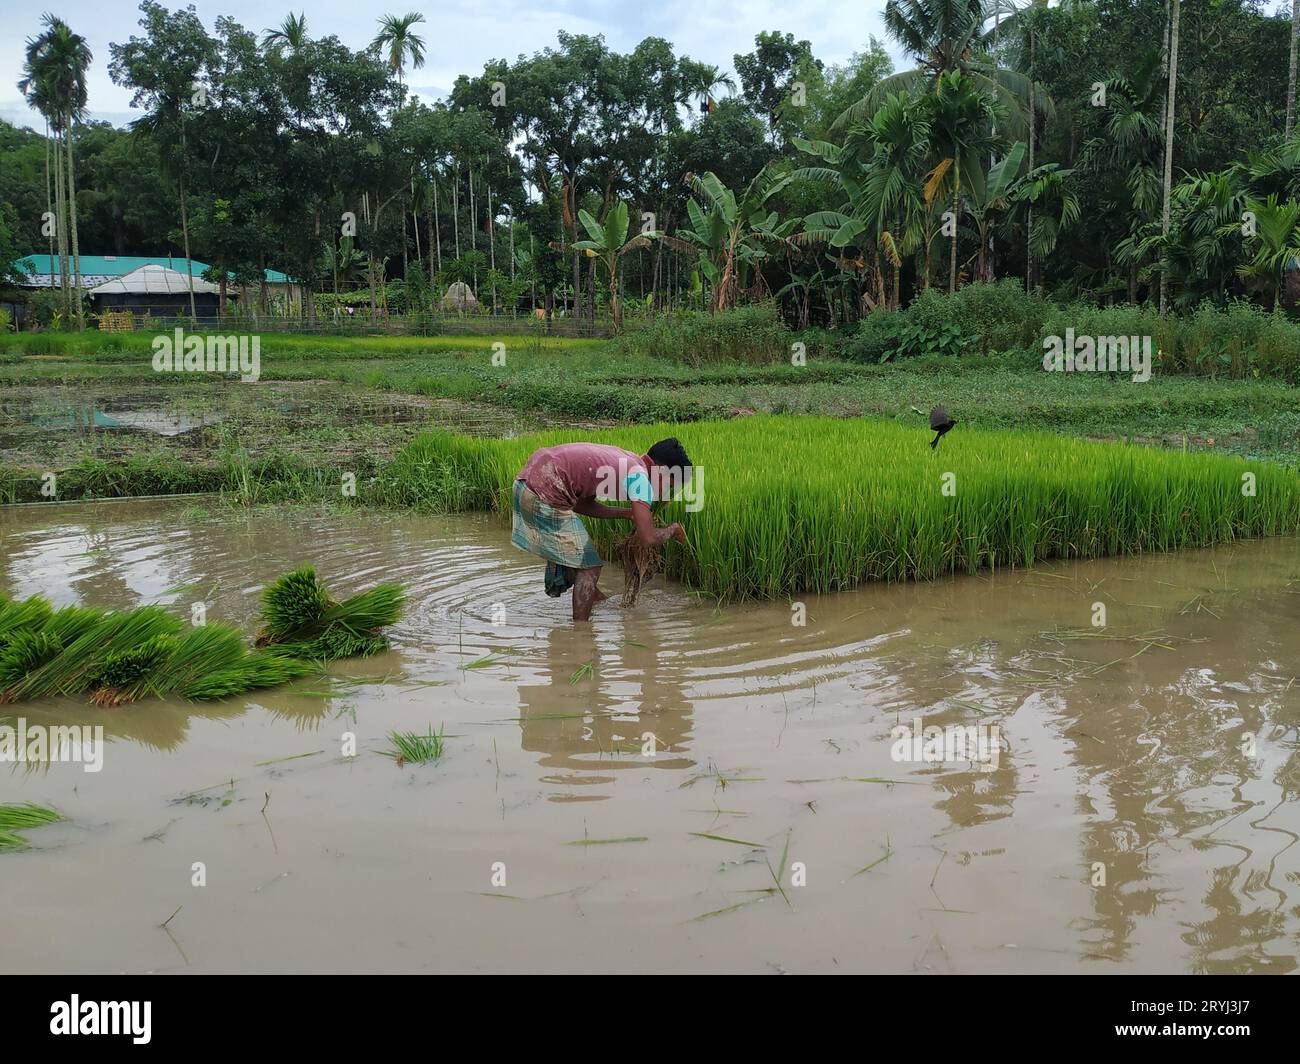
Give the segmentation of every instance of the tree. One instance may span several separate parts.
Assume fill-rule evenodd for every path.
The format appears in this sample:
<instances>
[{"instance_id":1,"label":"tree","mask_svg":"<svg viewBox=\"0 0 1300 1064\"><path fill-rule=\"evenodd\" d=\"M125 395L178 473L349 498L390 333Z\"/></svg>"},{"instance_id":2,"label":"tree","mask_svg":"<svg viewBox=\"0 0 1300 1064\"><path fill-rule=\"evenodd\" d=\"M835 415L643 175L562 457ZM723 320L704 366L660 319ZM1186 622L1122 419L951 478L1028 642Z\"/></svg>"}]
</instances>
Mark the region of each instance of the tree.
<instances>
[{"instance_id":1,"label":"tree","mask_svg":"<svg viewBox=\"0 0 1300 1064\"><path fill-rule=\"evenodd\" d=\"M1181 0L1170 0L1170 32L1168 70L1168 92L1165 116L1165 146L1163 184L1162 235L1167 241L1170 225L1170 201L1172 186L1173 156L1179 39L1179 15ZM1160 285L1159 312L1165 314L1167 303L1168 277L1168 263L1167 257L1162 260Z\"/></svg>"},{"instance_id":2,"label":"tree","mask_svg":"<svg viewBox=\"0 0 1300 1064\"><path fill-rule=\"evenodd\" d=\"M781 115L789 100L792 84L801 68L810 63L819 71L823 65L813 57L810 41L795 41L791 33L761 32L755 36L755 49L752 53L735 55L733 61L741 82L744 94L758 113L765 117L771 130L775 133Z\"/></svg>"},{"instance_id":3,"label":"tree","mask_svg":"<svg viewBox=\"0 0 1300 1064\"><path fill-rule=\"evenodd\" d=\"M139 22L146 36L130 38L126 44L110 44L110 74L117 84L134 89L132 107L145 107L147 114L132 123L132 129L155 139L163 149L162 158L177 182L184 250L187 263L191 317L197 317L194 295L188 207L189 150L187 128L188 110L204 108L208 86L204 78L218 60L216 42L207 34L192 5L183 11L169 12L154 0L143 0Z\"/></svg>"},{"instance_id":4,"label":"tree","mask_svg":"<svg viewBox=\"0 0 1300 1064\"><path fill-rule=\"evenodd\" d=\"M1051 111L1051 100L1023 74L1000 67L987 53L998 27L994 17L1013 11L1004 0L887 0L884 16L887 31L915 59L917 67L885 77L837 119L836 128L846 128L870 115L889 93L935 89L942 75L959 72L971 79L975 87L999 101L1005 110L1006 131L1014 136L1026 136L1029 112Z\"/></svg>"},{"instance_id":5,"label":"tree","mask_svg":"<svg viewBox=\"0 0 1300 1064\"><path fill-rule=\"evenodd\" d=\"M1300 0L1292 0L1292 12L1289 48L1289 60L1284 138L1290 140L1295 127L1295 119L1297 84L1297 55L1300 44Z\"/></svg>"},{"instance_id":6,"label":"tree","mask_svg":"<svg viewBox=\"0 0 1300 1064\"><path fill-rule=\"evenodd\" d=\"M678 230L676 237L664 237L665 241L680 250L696 251L703 274L713 286L711 309L714 313L735 306L741 292L751 287L749 274L753 272L752 287L758 291L766 288L762 275L762 264L769 254L765 245L773 240L791 245L788 237L796 222L781 223L778 214L768 207L768 201L790 182L791 174L780 175L770 168L758 174L739 198L712 173L691 176L692 199L686 204L691 227Z\"/></svg>"},{"instance_id":7,"label":"tree","mask_svg":"<svg viewBox=\"0 0 1300 1064\"><path fill-rule=\"evenodd\" d=\"M604 266L609 289L613 328L616 333L621 329L622 321L619 268L623 258L632 251L649 247L653 238L658 237L659 233L639 233L628 240L629 215L626 203L619 200L607 214L604 224L599 224L585 209L579 212L580 219L590 239L574 242L572 249L597 259Z\"/></svg>"},{"instance_id":8,"label":"tree","mask_svg":"<svg viewBox=\"0 0 1300 1064\"><path fill-rule=\"evenodd\" d=\"M949 192L951 217L946 220L951 235L948 291L955 292L957 272L957 252L963 191L971 190L973 180L983 173L983 159L1000 143L994 130L1002 112L991 96L984 92L976 81L957 69L941 75L932 94L925 97L930 109L932 148L937 157L926 181L925 198L931 202L939 189L946 187Z\"/></svg>"},{"instance_id":9,"label":"tree","mask_svg":"<svg viewBox=\"0 0 1300 1064\"><path fill-rule=\"evenodd\" d=\"M411 12L403 16L384 15L379 20L380 30L370 46L378 51L388 50L387 59L389 66L397 75L400 89L406 61L408 57L413 68L418 69L425 65L424 39L413 32L414 25L426 22L424 16L417 12Z\"/></svg>"},{"instance_id":10,"label":"tree","mask_svg":"<svg viewBox=\"0 0 1300 1064\"><path fill-rule=\"evenodd\" d=\"M265 30L262 39L262 46L269 51L279 52L286 48L292 52L297 52L307 45L308 37L305 13L294 14L290 13L282 21L278 28Z\"/></svg>"},{"instance_id":11,"label":"tree","mask_svg":"<svg viewBox=\"0 0 1300 1064\"><path fill-rule=\"evenodd\" d=\"M695 100L699 102L699 109L702 114L712 114L716 106L715 91L724 88L733 93L738 90L735 79L717 66L685 60L683 66L688 94L684 102Z\"/></svg>"},{"instance_id":12,"label":"tree","mask_svg":"<svg viewBox=\"0 0 1300 1064\"><path fill-rule=\"evenodd\" d=\"M75 312L78 328L84 328L84 304L82 299L73 136L76 123L84 117L87 99L86 74L92 55L84 37L73 32L67 23L47 13L42 19L46 30L37 39L28 39L23 78L18 86L42 112L55 136L56 185L58 210L56 216L60 250L61 288L69 320ZM67 259L67 238L71 237L73 286L70 293Z\"/></svg>"}]
</instances>

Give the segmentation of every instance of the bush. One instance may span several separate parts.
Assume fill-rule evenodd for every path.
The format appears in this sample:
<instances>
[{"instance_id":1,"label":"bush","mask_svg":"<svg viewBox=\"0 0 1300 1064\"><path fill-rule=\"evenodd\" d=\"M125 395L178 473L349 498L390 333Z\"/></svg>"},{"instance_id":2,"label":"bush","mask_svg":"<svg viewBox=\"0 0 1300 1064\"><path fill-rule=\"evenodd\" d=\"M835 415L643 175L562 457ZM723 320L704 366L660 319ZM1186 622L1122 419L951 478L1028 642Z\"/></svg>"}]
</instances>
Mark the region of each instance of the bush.
<instances>
[{"instance_id":1,"label":"bush","mask_svg":"<svg viewBox=\"0 0 1300 1064\"><path fill-rule=\"evenodd\" d=\"M922 291L907 308L897 312L878 310L863 320L854 336L845 343L844 356L861 362L879 362L898 357L992 352L1038 345L1051 306L1038 295L1027 294L1017 280L1006 279L992 283L977 282L961 287L951 297L937 287Z\"/></svg>"},{"instance_id":2,"label":"bush","mask_svg":"<svg viewBox=\"0 0 1300 1064\"><path fill-rule=\"evenodd\" d=\"M794 334L781 322L773 304L765 303L741 307L715 314L700 312L682 312L660 315L640 327L622 334L617 341L623 352L695 366L729 362L763 364L789 360Z\"/></svg>"}]
</instances>

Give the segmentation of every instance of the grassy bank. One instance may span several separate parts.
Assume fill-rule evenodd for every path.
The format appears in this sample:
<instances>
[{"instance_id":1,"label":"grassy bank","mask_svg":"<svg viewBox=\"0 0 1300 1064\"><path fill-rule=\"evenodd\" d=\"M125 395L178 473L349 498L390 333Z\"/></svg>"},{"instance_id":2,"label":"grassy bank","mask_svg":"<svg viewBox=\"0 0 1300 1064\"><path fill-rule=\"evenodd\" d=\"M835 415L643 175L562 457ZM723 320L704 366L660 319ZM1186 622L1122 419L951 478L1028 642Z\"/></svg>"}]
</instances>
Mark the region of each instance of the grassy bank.
<instances>
[{"instance_id":1,"label":"grassy bank","mask_svg":"<svg viewBox=\"0 0 1300 1064\"><path fill-rule=\"evenodd\" d=\"M1242 537L1300 532L1300 475L1275 465L1229 457L1069 440L1040 433L958 430L932 452L921 417L902 423L806 418L757 417L689 426L653 425L583 434L641 452L662 435L677 434L703 472L703 507L689 514L680 501L663 506L663 521L683 521L691 546L668 545L667 574L702 592L723 599L764 598L837 591L871 580L926 578L999 566L1026 566L1047 558L1090 557L1201 546ZM509 440L472 439L443 432L421 436L387 469L380 486L392 502L413 504L439 493L447 508L507 508L511 480L533 448L576 438L572 432L555 431ZM623 522L591 522L605 558ZM1244 474L1253 475L1255 495L1243 494Z\"/></svg>"}]
</instances>

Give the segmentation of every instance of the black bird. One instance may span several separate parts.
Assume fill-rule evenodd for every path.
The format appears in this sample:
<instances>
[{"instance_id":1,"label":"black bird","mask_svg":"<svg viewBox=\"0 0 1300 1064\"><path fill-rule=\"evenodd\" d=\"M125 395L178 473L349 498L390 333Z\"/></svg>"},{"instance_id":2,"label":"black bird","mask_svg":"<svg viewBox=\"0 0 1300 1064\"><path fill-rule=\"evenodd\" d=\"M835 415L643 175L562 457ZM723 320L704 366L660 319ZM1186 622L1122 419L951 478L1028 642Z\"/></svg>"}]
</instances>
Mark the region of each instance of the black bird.
<instances>
[{"instance_id":1,"label":"black bird","mask_svg":"<svg viewBox=\"0 0 1300 1064\"><path fill-rule=\"evenodd\" d=\"M932 449L936 448L941 437L955 426L956 421L950 417L943 406L934 406L929 415L930 428L937 433L930 445Z\"/></svg>"}]
</instances>

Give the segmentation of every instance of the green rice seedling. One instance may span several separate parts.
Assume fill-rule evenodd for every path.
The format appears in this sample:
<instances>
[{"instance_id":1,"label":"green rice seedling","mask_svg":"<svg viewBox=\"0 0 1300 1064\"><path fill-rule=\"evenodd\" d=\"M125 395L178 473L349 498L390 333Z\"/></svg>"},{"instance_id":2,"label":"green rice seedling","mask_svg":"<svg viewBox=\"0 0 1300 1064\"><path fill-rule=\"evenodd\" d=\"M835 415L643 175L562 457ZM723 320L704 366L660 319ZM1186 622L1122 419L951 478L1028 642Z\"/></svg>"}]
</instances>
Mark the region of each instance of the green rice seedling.
<instances>
[{"instance_id":1,"label":"green rice seedling","mask_svg":"<svg viewBox=\"0 0 1300 1064\"><path fill-rule=\"evenodd\" d=\"M47 599L38 595L25 600L16 601L0 597L0 651L19 633L37 631L48 623L54 611Z\"/></svg>"},{"instance_id":2,"label":"green rice seedling","mask_svg":"<svg viewBox=\"0 0 1300 1064\"><path fill-rule=\"evenodd\" d=\"M383 636L358 634L342 626L332 626L314 638L303 642L278 644L273 647L277 653L298 659L323 662L352 657L378 654L388 649L388 642Z\"/></svg>"},{"instance_id":3,"label":"green rice seedling","mask_svg":"<svg viewBox=\"0 0 1300 1064\"><path fill-rule=\"evenodd\" d=\"M218 700L244 693L250 690L278 686L308 674L312 669L305 661L275 653L253 653L246 656L234 665L215 671L196 679L179 689L179 694L188 699L198 701Z\"/></svg>"},{"instance_id":4,"label":"green rice seedling","mask_svg":"<svg viewBox=\"0 0 1300 1064\"><path fill-rule=\"evenodd\" d=\"M297 633L312 629L319 625L327 611L334 606L323 583L318 579L314 567L307 565L279 577L262 591L262 615L264 630L261 640L266 643L290 639Z\"/></svg>"},{"instance_id":5,"label":"green rice seedling","mask_svg":"<svg viewBox=\"0 0 1300 1064\"><path fill-rule=\"evenodd\" d=\"M1300 473L1271 463L1213 454L1187 454L1122 443L1096 443L1039 433L957 429L936 452L924 427L900 422L755 415L730 421L599 430L557 430L514 439L458 439L448 443L446 434L423 435L415 444L434 466L436 449L447 445L484 480L476 498L495 492L496 509L508 515L512 480L534 448L582 439L612 443L642 454L656 439L677 434L705 477L699 510L687 511L684 500L669 501L656 515L661 521L684 523L691 545L665 544L665 575L720 600L766 599L843 590L871 580L927 579L1000 567L1027 567L1052 558L1087 558L1199 547L1240 538L1300 532ZM616 557L615 543L630 527L616 520L587 522L604 558Z\"/></svg>"},{"instance_id":6,"label":"green rice seedling","mask_svg":"<svg viewBox=\"0 0 1300 1064\"><path fill-rule=\"evenodd\" d=\"M426 735L412 732L390 732L388 738L395 748L385 754L393 758L399 766L408 763L422 764L438 760L444 755L443 727L437 734L433 733L431 727Z\"/></svg>"},{"instance_id":7,"label":"green rice seedling","mask_svg":"<svg viewBox=\"0 0 1300 1064\"><path fill-rule=\"evenodd\" d=\"M0 852L25 848L28 843L16 832L29 830L52 823L63 821L64 817L52 810L31 804L0 805Z\"/></svg>"},{"instance_id":8,"label":"green rice seedling","mask_svg":"<svg viewBox=\"0 0 1300 1064\"><path fill-rule=\"evenodd\" d=\"M150 687L151 693L164 697L170 694L181 694L210 677L221 675L239 667L248 655L241 633L232 627L218 623L210 623L201 626L188 628L178 640L164 668L160 670Z\"/></svg>"},{"instance_id":9,"label":"green rice seedling","mask_svg":"<svg viewBox=\"0 0 1300 1064\"><path fill-rule=\"evenodd\" d=\"M92 683L91 701L100 706L112 706L135 700L148 689L150 679L164 664L169 662L178 645L177 637L170 635L159 635L151 638L133 648L108 654L99 668Z\"/></svg>"},{"instance_id":10,"label":"green rice seedling","mask_svg":"<svg viewBox=\"0 0 1300 1064\"><path fill-rule=\"evenodd\" d=\"M179 634L181 622L159 607L145 606L137 609L108 613L63 648L62 652L18 680L11 683L0 693L0 703L62 694L67 695L79 693L92 684L98 671L111 656L136 647L154 637Z\"/></svg>"},{"instance_id":11,"label":"green rice seedling","mask_svg":"<svg viewBox=\"0 0 1300 1064\"><path fill-rule=\"evenodd\" d=\"M321 661L379 653L387 649L389 643L378 631L399 619L405 595L399 584L383 584L338 603L333 601L311 566L305 566L270 584L263 594L263 629L258 638L258 645L272 647L292 656Z\"/></svg>"},{"instance_id":12,"label":"green rice seedling","mask_svg":"<svg viewBox=\"0 0 1300 1064\"><path fill-rule=\"evenodd\" d=\"M47 663L62 651L63 645L59 639L45 630L23 630L12 633L7 643L0 651L0 689L18 681L29 673Z\"/></svg>"}]
</instances>

